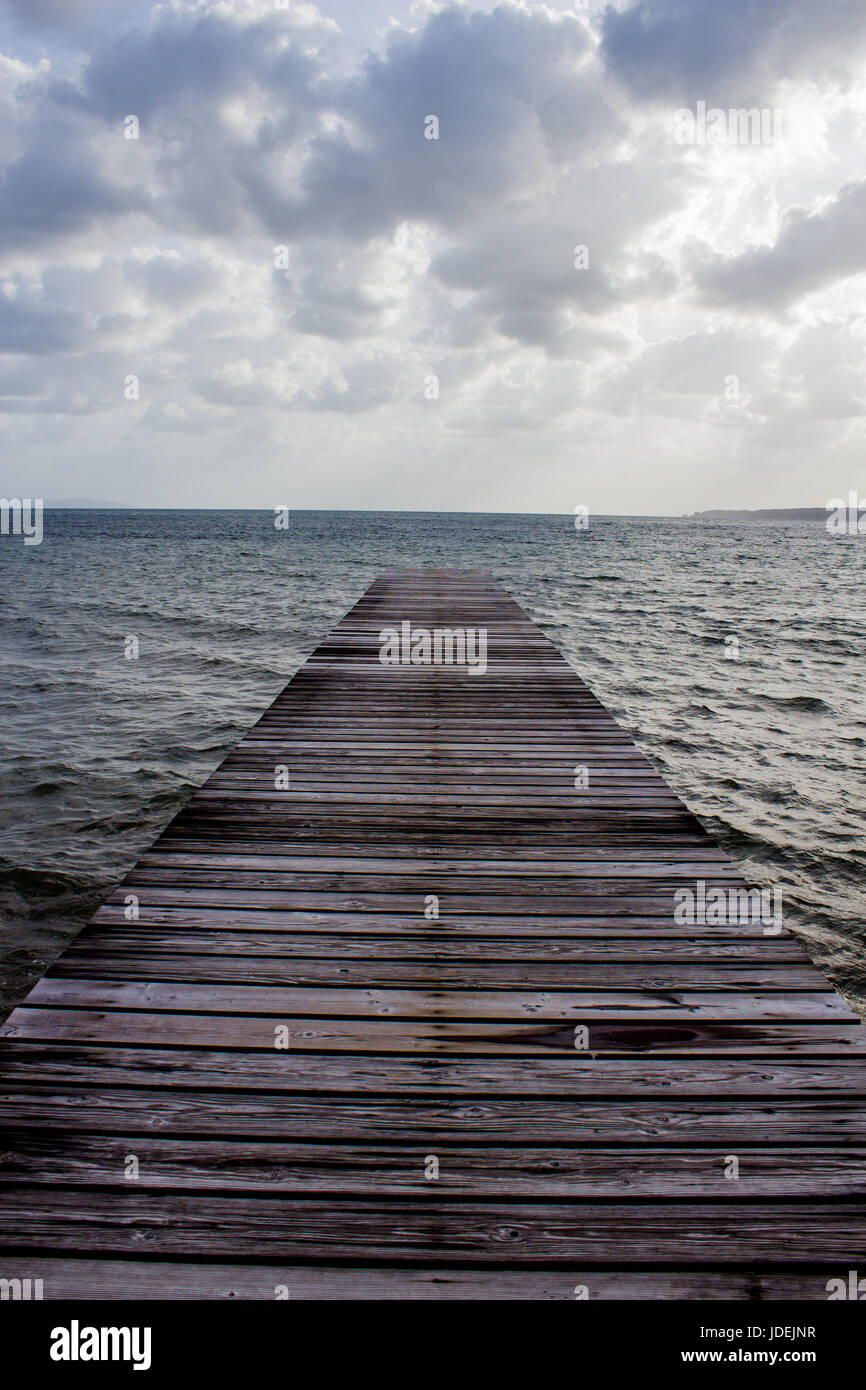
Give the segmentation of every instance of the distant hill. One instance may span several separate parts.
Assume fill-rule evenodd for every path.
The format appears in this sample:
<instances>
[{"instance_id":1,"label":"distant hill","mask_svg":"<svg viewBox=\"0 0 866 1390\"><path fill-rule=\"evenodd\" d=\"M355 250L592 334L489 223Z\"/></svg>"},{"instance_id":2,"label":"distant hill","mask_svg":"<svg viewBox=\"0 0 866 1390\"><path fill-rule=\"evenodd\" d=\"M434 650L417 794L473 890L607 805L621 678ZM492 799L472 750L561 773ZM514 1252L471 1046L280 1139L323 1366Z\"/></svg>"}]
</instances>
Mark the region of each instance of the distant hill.
<instances>
[{"instance_id":1,"label":"distant hill","mask_svg":"<svg viewBox=\"0 0 866 1390\"><path fill-rule=\"evenodd\" d=\"M701 511L692 514L693 518L713 520L750 520L757 521L770 520L817 521L826 522L829 513L826 507L821 508L790 508L745 510L727 509L720 509Z\"/></svg>"}]
</instances>

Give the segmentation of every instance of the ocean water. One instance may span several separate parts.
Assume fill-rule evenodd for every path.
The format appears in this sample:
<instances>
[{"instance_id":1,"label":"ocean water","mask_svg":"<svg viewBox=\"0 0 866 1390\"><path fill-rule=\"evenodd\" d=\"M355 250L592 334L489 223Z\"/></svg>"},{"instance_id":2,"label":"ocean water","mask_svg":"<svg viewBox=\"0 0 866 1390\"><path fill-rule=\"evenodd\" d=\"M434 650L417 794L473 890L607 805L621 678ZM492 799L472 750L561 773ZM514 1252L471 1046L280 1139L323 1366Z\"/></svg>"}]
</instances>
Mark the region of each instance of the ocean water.
<instances>
[{"instance_id":1,"label":"ocean water","mask_svg":"<svg viewBox=\"0 0 866 1390\"><path fill-rule=\"evenodd\" d=\"M787 923L839 989L866 1015L866 700L864 690L866 540L830 537L819 522L706 522L676 519L593 518L588 532L576 532L571 517L353 512L293 512L289 531L277 531L270 512L46 511L43 544L25 547L20 537L0 536L0 1016L18 1001L118 879L271 701L322 637L383 568L391 565L490 568L541 626L753 883L781 887ZM126 637L139 638L139 660L124 659Z\"/></svg>"}]
</instances>

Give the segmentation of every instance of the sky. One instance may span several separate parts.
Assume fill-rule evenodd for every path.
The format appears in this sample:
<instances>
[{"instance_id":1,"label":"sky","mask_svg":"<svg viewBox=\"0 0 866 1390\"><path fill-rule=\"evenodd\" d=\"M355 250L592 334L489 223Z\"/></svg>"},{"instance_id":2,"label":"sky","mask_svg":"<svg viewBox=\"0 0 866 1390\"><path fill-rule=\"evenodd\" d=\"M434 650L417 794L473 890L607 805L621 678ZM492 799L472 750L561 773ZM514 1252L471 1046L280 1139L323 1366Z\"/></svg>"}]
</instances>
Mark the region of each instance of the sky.
<instances>
[{"instance_id":1,"label":"sky","mask_svg":"<svg viewBox=\"0 0 866 1390\"><path fill-rule=\"evenodd\" d=\"M615 3L405 3L401 0L179 0L154 6L135 0L0 0L0 489L5 497L87 497L140 506L341 508L674 514L715 507L818 506L866 486L866 4L850 0L619 0ZM763 111L761 127L728 112Z\"/></svg>"}]
</instances>

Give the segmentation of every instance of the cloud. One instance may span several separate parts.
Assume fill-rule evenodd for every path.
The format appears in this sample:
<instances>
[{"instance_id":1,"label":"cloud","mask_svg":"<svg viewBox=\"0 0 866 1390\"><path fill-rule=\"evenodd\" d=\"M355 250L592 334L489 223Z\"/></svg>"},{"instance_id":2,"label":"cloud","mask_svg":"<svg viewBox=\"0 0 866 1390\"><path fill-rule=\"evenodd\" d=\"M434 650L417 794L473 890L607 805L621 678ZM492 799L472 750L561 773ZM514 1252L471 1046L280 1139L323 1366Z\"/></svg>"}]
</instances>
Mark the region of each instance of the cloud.
<instances>
[{"instance_id":1,"label":"cloud","mask_svg":"<svg viewBox=\"0 0 866 1390\"><path fill-rule=\"evenodd\" d=\"M26 133L27 141L25 150L8 164L0 189L0 250L31 249L57 242L124 214L147 210L149 199L142 190L125 186L110 178L99 168L99 159L80 132L51 119L37 119Z\"/></svg>"},{"instance_id":2,"label":"cloud","mask_svg":"<svg viewBox=\"0 0 866 1390\"><path fill-rule=\"evenodd\" d=\"M74 310L47 301L40 291L13 279L5 283L0 294L0 338L4 353L43 355L71 351L80 340L82 326L80 314Z\"/></svg>"},{"instance_id":3,"label":"cloud","mask_svg":"<svg viewBox=\"0 0 866 1390\"><path fill-rule=\"evenodd\" d=\"M695 280L706 299L715 304L780 310L823 287L866 270L866 179L846 183L835 198L819 212L795 206L784 213L775 243L727 256L695 252L694 269Z\"/></svg>"},{"instance_id":4,"label":"cloud","mask_svg":"<svg viewBox=\"0 0 866 1390\"><path fill-rule=\"evenodd\" d=\"M64 26L73 24L86 14L89 7L88 0L5 0L3 1L21 25L35 28L43 26Z\"/></svg>"},{"instance_id":5,"label":"cloud","mask_svg":"<svg viewBox=\"0 0 866 1390\"><path fill-rule=\"evenodd\" d=\"M33 36L16 29L22 52L0 60L0 406L15 428L15 448L50 469L61 440L70 475L60 492L105 493L88 475L94 452L178 497L190 436L196 436L196 468L230 504L239 457L246 459L243 503L257 478L284 477L285 459L328 458L327 469L297 465L297 488L334 487L329 501L410 506L450 479L470 497L490 497L491 450L496 459L496 495L512 505L572 506L574 458L594 458L599 489L631 470L630 504L680 511L671 501L697 463L752 451L756 469L775 466L786 448L843 449L864 392L862 305L853 277L866 268L861 232L866 204L857 131L866 128L866 85L850 75L861 40L855 8L834 0L815 12L803 4L646 0L582 16L531 3L427 6L395 23L366 51L350 51L332 21L307 3L279 10L268 0L206 0L113 7L96 0L77 26L38 34L47 59L32 58ZM669 107L703 98L726 107L782 83L783 100L806 119L771 150L684 149L671 140ZM726 376L739 376L743 398L734 405L722 395ZM140 400L124 399L126 374L140 377ZM139 117L139 140L124 138L124 117ZM424 397L431 373L441 382L438 399ZM831 100L813 84L837 75ZM154 433L159 435L160 469L152 468Z\"/></svg>"},{"instance_id":6,"label":"cloud","mask_svg":"<svg viewBox=\"0 0 866 1390\"><path fill-rule=\"evenodd\" d=\"M482 14L455 5L433 13L415 31L394 30L383 55L369 54L357 72L343 77L328 71L335 41L333 28L308 8L246 12L217 4L157 11L151 30L120 34L92 56L79 86L66 79L49 84L47 99L61 109L81 113L115 130L129 113L139 117L142 142L155 150L156 215L202 234L234 236L256 223L274 237L340 235L350 243L389 233L402 221L415 218L457 230L471 224L480 213L525 192L525 177L582 158L589 166L624 130L622 118L603 93L597 71L577 71L592 55L587 30L573 17L506 5ZM425 119L439 119L438 139L425 139Z\"/></svg>"},{"instance_id":7,"label":"cloud","mask_svg":"<svg viewBox=\"0 0 866 1390\"><path fill-rule=\"evenodd\" d=\"M625 83L636 98L691 103L702 97L717 105L736 105L751 95L764 93L781 79L805 75L814 80L848 78L866 47L866 25L860 0L826 0L818 6L811 0L688 0L639 0L624 9L606 6L602 24L602 55L609 71Z\"/></svg>"},{"instance_id":8,"label":"cloud","mask_svg":"<svg viewBox=\"0 0 866 1390\"><path fill-rule=\"evenodd\" d=\"M590 51L586 31L574 18L556 19L547 11L500 7L489 13L474 13L456 6L434 12L420 30L394 33L384 56L370 56L357 79L346 85L341 108L345 121L333 134L324 134L313 144L303 177L303 197L298 210L302 227L338 227L353 235L374 235L404 219L423 219L450 230L462 230L479 216L526 194L526 187L552 168L582 156L594 164L602 148L622 132L622 121L592 75L579 75L578 68ZM438 139L425 139L426 118L438 121Z\"/></svg>"},{"instance_id":9,"label":"cloud","mask_svg":"<svg viewBox=\"0 0 866 1390\"><path fill-rule=\"evenodd\" d=\"M128 266L127 275L138 284L151 301L180 310L200 302L218 289L218 269L203 257L187 258L177 251L168 251L155 254Z\"/></svg>"},{"instance_id":10,"label":"cloud","mask_svg":"<svg viewBox=\"0 0 866 1390\"><path fill-rule=\"evenodd\" d=\"M273 6L246 14L242 7L215 4L190 7L158 7L150 29L123 31L100 47L87 66L81 97L82 108L112 123L133 111L145 125L163 117L184 118L200 132L215 115L220 125L219 106L226 101L260 92L268 94L270 107L262 116L283 123L299 117L306 106L318 107L314 87L323 72L315 49L333 38L332 28L306 7L277 11ZM70 89L58 85L57 96L72 100Z\"/></svg>"}]
</instances>

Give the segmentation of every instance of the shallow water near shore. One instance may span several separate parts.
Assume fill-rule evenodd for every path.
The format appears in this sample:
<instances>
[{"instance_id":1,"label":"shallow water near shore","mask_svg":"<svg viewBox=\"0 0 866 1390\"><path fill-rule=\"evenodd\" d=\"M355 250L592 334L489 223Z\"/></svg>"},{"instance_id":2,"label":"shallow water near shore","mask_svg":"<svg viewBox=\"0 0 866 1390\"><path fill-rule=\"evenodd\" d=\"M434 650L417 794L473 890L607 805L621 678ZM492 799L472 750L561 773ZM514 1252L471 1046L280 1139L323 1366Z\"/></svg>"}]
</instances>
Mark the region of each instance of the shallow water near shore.
<instances>
[{"instance_id":1,"label":"shallow water near shore","mask_svg":"<svg viewBox=\"0 0 866 1390\"><path fill-rule=\"evenodd\" d=\"M489 568L550 637L694 812L755 884L781 888L785 919L836 986L866 1014L866 701L864 695L866 539L830 536L819 522L705 522L687 519L595 518L580 532L569 517L355 512L293 512L288 531L276 530L271 512L46 511L42 545L0 536L0 699L4 712L0 810L0 1015L11 1009L114 884L267 706L314 647L382 570L390 565ZM127 637L139 638L139 660L124 659Z\"/></svg>"}]
</instances>

